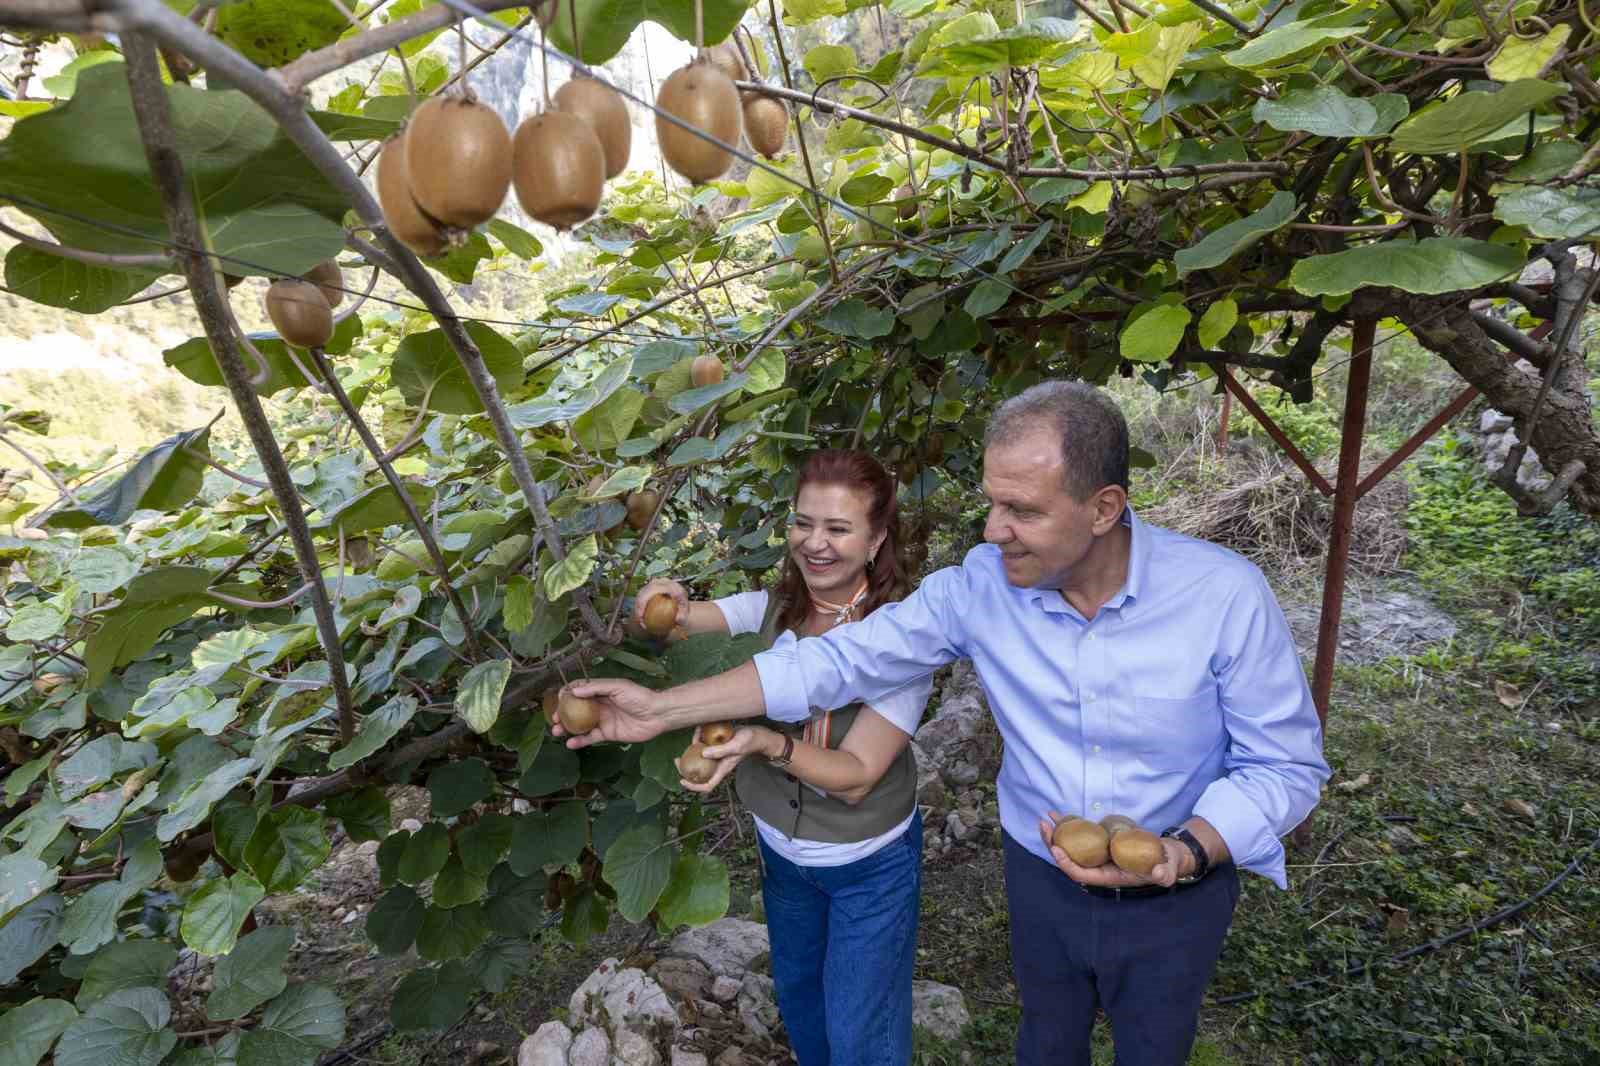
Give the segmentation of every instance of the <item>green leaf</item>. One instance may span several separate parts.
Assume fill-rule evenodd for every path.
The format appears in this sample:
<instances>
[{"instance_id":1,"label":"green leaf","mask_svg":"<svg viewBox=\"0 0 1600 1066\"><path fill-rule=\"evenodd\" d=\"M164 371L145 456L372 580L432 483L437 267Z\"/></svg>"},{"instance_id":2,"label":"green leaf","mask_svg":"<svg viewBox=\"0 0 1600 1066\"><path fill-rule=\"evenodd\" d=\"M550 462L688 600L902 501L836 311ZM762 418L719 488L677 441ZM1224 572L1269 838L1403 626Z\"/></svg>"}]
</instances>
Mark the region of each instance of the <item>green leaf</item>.
<instances>
[{"instance_id":1,"label":"green leaf","mask_svg":"<svg viewBox=\"0 0 1600 1066\"><path fill-rule=\"evenodd\" d=\"M963 304L963 310L975 319L985 317L1004 306L1010 298L1011 287L1000 280L991 278L979 282Z\"/></svg>"},{"instance_id":2,"label":"green leaf","mask_svg":"<svg viewBox=\"0 0 1600 1066\"><path fill-rule=\"evenodd\" d=\"M579 782L580 771L577 753L559 743L541 744L531 766L518 780L517 789L529 797L538 797L571 788Z\"/></svg>"},{"instance_id":3,"label":"green leaf","mask_svg":"<svg viewBox=\"0 0 1600 1066\"><path fill-rule=\"evenodd\" d=\"M1414 114L1395 131L1390 147L1393 151L1432 154L1455 152L1497 132L1509 122L1563 94L1566 90L1565 86L1534 79L1524 79L1509 84L1495 92L1479 90L1462 92L1441 103Z\"/></svg>"},{"instance_id":4,"label":"green leaf","mask_svg":"<svg viewBox=\"0 0 1600 1066\"><path fill-rule=\"evenodd\" d=\"M1157 304L1130 320L1123 330L1119 340L1119 350L1123 358L1141 362L1156 362L1167 358L1175 352L1192 317L1191 312L1181 305Z\"/></svg>"},{"instance_id":5,"label":"green leaf","mask_svg":"<svg viewBox=\"0 0 1600 1066\"><path fill-rule=\"evenodd\" d=\"M442 764L430 773L426 785L431 797L432 812L436 817L447 818L462 814L494 793L496 781L495 776L486 763L479 759L467 758ZM499 697L496 693L494 705L498 708Z\"/></svg>"},{"instance_id":6,"label":"green leaf","mask_svg":"<svg viewBox=\"0 0 1600 1066\"><path fill-rule=\"evenodd\" d=\"M895 188L895 182L887 176L871 173L863 173L852 177L840 187L839 197L848 204L859 207L863 207L884 201Z\"/></svg>"},{"instance_id":7,"label":"green leaf","mask_svg":"<svg viewBox=\"0 0 1600 1066\"><path fill-rule=\"evenodd\" d=\"M452 858L436 877L432 885L431 902L433 906L448 909L476 902L482 898L487 886L487 877L470 871L457 859Z\"/></svg>"},{"instance_id":8,"label":"green leaf","mask_svg":"<svg viewBox=\"0 0 1600 1066\"><path fill-rule=\"evenodd\" d=\"M163 984L178 955L177 947L171 943L136 939L109 944L96 953L87 966L76 1000L78 1007L83 1010L110 994L122 989Z\"/></svg>"},{"instance_id":9,"label":"green leaf","mask_svg":"<svg viewBox=\"0 0 1600 1066\"><path fill-rule=\"evenodd\" d=\"M457 962L442 967L417 970L407 974L396 988L391 1007L391 1021L397 1031L408 1031L420 1029L443 1029L452 1025L465 1014L470 1004L471 995L478 985L466 967Z\"/></svg>"},{"instance_id":10,"label":"green leaf","mask_svg":"<svg viewBox=\"0 0 1600 1066\"><path fill-rule=\"evenodd\" d=\"M45 893L57 882L57 871L37 858L21 852L14 852L0 857L0 921L4 921L24 905Z\"/></svg>"},{"instance_id":11,"label":"green leaf","mask_svg":"<svg viewBox=\"0 0 1600 1066\"><path fill-rule=\"evenodd\" d=\"M370 910L366 923L367 936L383 955L399 955L410 949L421 926L426 905L411 887L404 885L395 885L388 890Z\"/></svg>"},{"instance_id":12,"label":"green leaf","mask_svg":"<svg viewBox=\"0 0 1600 1066\"><path fill-rule=\"evenodd\" d=\"M237 91L173 84L166 86L179 157L215 253L256 265L228 262L229 273L299 276L343 249L341 220L348 205L263 109ZM0 146L0 196L12 195L43 204L36 217L63 245L99 252L153 251L170 238L164 208L147 161L121 63L108 63L81 71L71 101L17 122ZM322 13L341 19L330 5Z\"/></svg>"},{"instance_id":13,"label":"green leaf","mask_svg":"<svg viewBox=\"0 0 1600 1066\"><path fill-rule=\"evenodd\" d=\"M569 545L567 557L549 568L543 575L543 584L546 600L552 602L583 585L588 579L598 561L598 543L595 534L590 534L574 545Z\"/></svg>"},{"instance_id":14,"label":"green leaf","mask_svg":"<svg viewBox=\"0 0 1600 1066\"><path fill-rule=\"evenodd\" d=\"M625 832L606 850L603 860L603 877L617 892L617 909L626 920L637 922L643 920L655 906L670 878L674 849L666 843L661 828L656 825L641 825Z\"/></svg>"},{"instance_id":15,"label":"green leaf","mask_svg":"<svg viewBox=\"0 0 1600 1066\"><path fill-rule=\"evenodd\" d=\"M4 271L6 286L18 295L35 302L84 314L98 314L115 306L148 287L163 271L157 269L137 270L113 269L89 264L18 243L5 256Z\"/></svg>"},{"instance_id":16,"label":"green leaf","mask_svg":"<svg viewBox=\"0 0 1600 1066\"><path fill-rule=\"evenodd\" d=\"M456 846L463 865L467 871L486 877L492 872L513 841L516 822L512 817L494 812L487 812L458 835Z\"/></svg>"},{"instance_id":17,"label":"green leaf","mask_svg":"<svg viewBox=\"0 0 1600 1066\"><path fill-rule=\"evenodd\" d=\"M171 1019L171 1011L166 996L155 987L138 987L118 990L102 998L62 1033L53 1058L54 1066L157 1066L177 1044L177 1034L167 1027Z\"/></svg>"},{"instance_id":18,"label":"green leaf","mask_svg":"<svg viewBox=\"0 0 1600 1066\"><path fill-rule=\"evenodd\" d=\"M215 33L258 66L269 67L280 66L311 50L331 44L339 39L349 26L337 7L314 0L244 0L218 7Z\"/></svg>"},{"instance_id":19,"label":"green leaf","mask_svg":"<svg viewBox=\"0 0 1600 1066\"><path fill-rule=\"evenodd\" d=\"M418 709L417 701L410 695L396 695L362 720L361 726L349 745L336 750L329 756L328 765L330 770L341 770L377 752L409 722Z\"/></svg>"},{"instance_id":20,"label":"green leaf","mask_svg":"<svg viewBox=\"0 0 1600 1066\"><path fill-rule=\"evenodd\" d=\"M811 48L804 56L802 65L816 83L822 83L836 76L856 69L858 63L855 51L847 45L832 45L824 44Z\"/></svg>"},{"instance_id":21,"label":"green leaf","mask_svg":"<svg viewBox=\"0 0 1600 1066\"><path fill-rule=\"evenodd\" d=\"M593 452L611 451L628 438L645 403L645 395L633 388L622 388L572 422L572 435L583 447Z\"/></svg>"},{"instance_id":22,"label":"green leaf","mask_svg":"<svg viewBox=\"0 0 1600 1066\"><path fill-rule=\"evenodd\" d=\"M1507 224L1524 226L1535 236L1548 239L1587 238L1600 229L1600 189L1581 185L1576 185L1558 189L1533 186L1523 186L1501 194L1495 203L1494 216Z\"/></svg>"},{"instance_id":23,"label":"green leaf","mask_svg":"<svg viewBox=\"0 0 1600 1066\"><path fill-rule=\"evenodd\" d=\"M182 915L180 929L184 942L200 954L210 956L226 955L233 950L240 927L255 905L265 897L265 889L255 878L245 873L238 873L226 878L219 878L204 885L189 898Z\"/></svg>"},{"instance_id":24,"label":"green leaf","mask_svg":"<svg viewBox=\"0 0 1600 1066\"><path fill-rule=\"evenodd\" d=\"M1509 277L1514 277L1525 267L1525 257L1518 248L1482 241L1454 237L1426 239L1418 242L1396 240L1364 245L1341 252L1302 259L1291 269L1290 282L1295 290L1305 295L1343 295L1368 286L1387 286L1414 293L1437 294L1475 288Z\"/></svg>"},{"instance_id":25,"label":"green leaf","mask_svg":"<svg viewBox=\"0 0 1600 1066\"><path fill-rule=\"evenodd\" d=\"M1260 69L1298 58L1307 52L1364 32L1365 26L1332 26L1320 25L1318 20L1293 22L1265 33L1235 51L1224 53L1223 58L1228 65L1243 69Z\"/></svg>"},{"instance_id":26,"label":"green leaf","mask_svg":"<svg viewBox=\"0 0 1600 1066\"><path fill-rule=\"evenodd\" d=\"M1008 274L1024 264L1053 231L1054 222L1047 220L1036 226L1030 234L1011 247L997 264L996 271L1001 274Z\"/></svg>"},{"instance_id":27,"label":"green leaf","mask_svg":"<svg viewBox=\"0 0 1600 1066\"><path fill-rule=\"evenodd\" d=\"M517 817L510 847L509 864L513 872L522 877L531 877L547 866L560 866L577 861L589 838L588 812L582 802L573 801L558 804L549 810L531 812Z\"/></svg>"},{"instance_id":28,"label":"green leaf","mask_svg":"<svg viewBox=\"0 0 1600 1066\"><path fill-rule=\"evenodd\" d=\"M206 468L204 457L209 458L209 426L171 436L148 451L122 476L80 506L69 506L53 512L46 518L45 524L53 528L84 528L95 525L120 525L135 511L141 509L172 511L180 509L199 492Z\"/></svg>"},{"instance_id":29,"label":"green leaf","mask_svg":"<svg viewBox=\"0 0 1600 1066\"><path fill-rule=\"evenodd\" d=\"M31 966L56 944L63 922L64 900L54 892L36 897L21 907L0 929L0 987L11 985L22 971Z\"/></svg>"},{"instance_id":30,"label":"green leaf","mask_svg":"<svg viewBox=\"0 0 1600 1066\"><path fill-rule=\"evenodd\" d=\"M1197 326L1197 335L1202 346L1209 349L1214 347L1231 331L1238 319L1238 305L1233 299L1222 299L1214 302L1208 307Z\"/></svg>"},{"instance_id":31,"label":"green leaf","mask_svg":"<svg viewBox=\"0 0 1600 1066\"><path fill-rule=\"evenodd\" d=\"M573 39L575 18L577 38L583 43L581 59L590 64L605 62L619 53L640 22L649 20L664 27L681 41L694 43L696 39L696 6L693 0L573 0L562 8L562 17L553 19L548 31L550 43L572 55L578 54ZM708 45L721 41L729 35L747 10L749 0L703 0L703 42Z\"/></svg>"},{"instance_id":32,"label":"green leaf","mask_svg":"<svg viewBox=\"0 0 1600 1066\"><path fill-rule=\"evenodd\" d=\"M533 260L542 255L543 247L541 243L533 234L509 222L496 218L487 223L486 227L489 233L514 255L525 260Z\"/></svg>"},{"instance_id":33,"label":"green leaf","mask_svg":"<svg viewBox=\"0 0 1600 1066\"><path fill-rule=\"evenodd\" d=\"M695 413L704 407L736 393L744 387L748 379L746 374L741 372L730 375L720 382L704 386L686 389L673 395L668 402L669 409L675 413L685 415Z\"/></svg>"},{"instance_id":34,"label":"green leaf","mask_svg":"<svg viewBox=\"0 0 1600 1066\"><path fill-rule=\"evenodd\" d=\"M63 631L68 617L66 606L57 602L46 601L27 604L19 608L12 614L3 632L7 639L17 642L34 642L52 639Z\"/></svg>"},{"instance_id":35,"label":"green leaf","mask_svg":"<svg viewBox=\"0 0 1600 1066\"><path fill-rule=\"evenodd\" d=\"M868 339L886 336L893 331L895 317L891 309L869 307L863 299L850 297L833 305L818 323L821 327L842 335Z\"/></svg>"},{"instance_id":36,"label":"green leaf","mask_svg":"<svg viewBox=\"0 0 1600 1066\"><path fill-rule=\"evenodd\" d=\"M526 939L543 926L544 914L543 898L548 879L541 872L528 877L520 877L514 874L508 865L500 865L493 871L490 881L490 897L485 905L485 917L491 929L498 935Z\"/></svg>"},{"instance_id":37,"label":"green leaf","mask_svg":"<svg viewBox=\"0 0 1600 1066\"><path fill-rule=\"evenodd\" d=\"M1328 137L1377 137L1388 133L1409 114L1409 101L1402 94L1384 93L1368 97L1350 97L1333 85L1321 85L1311 88L1294 89L1275 99L1259 98L1252 112L1252 118L1280 131L1302 131Z\"/></svg>"},{"instance_id":38,"label":"green leaf","mask_svg":"<svg viewBox=\"0 0 1600 1066\"><path fill-rule=\"evenodd\" d=\"M572 421L598 405L628 381L633 362L631 356L625 356L611 363L586 385L574 391L564 401L543 397L507 408L516 429L532 429L557 422Z\"/></svg>"},{"instance_id":39,"label":"green leaf","mask_svg":"<svg viewBox=\"0 0 1600 1066\"><path fill-rule=\"evenodd\" d=\"M399 494L389 484L385 483L366 490L349 499L325 515L313 528L328 530L338 530L348 537L405 523L409 520ZM433 502L434 491L431 486L414 482L403 482L407 495L421 512L426 512Z\"/></svg>"},{"instance_id":40,"label":"green leaf","mask_svg":"<svg viewBox=\"0 0 1600 1066\"><path fill-rule=\"evenodd\" d=\"M411 836L400 859L397 874L399 880L403 883L415 886L421 884L437 874L443 867L450 854L450 838L447 828L440 822L428 822Z\"/></svg>"},{"instance_id":41,"label":"green leaf","mask_svg":"<svg viewBox=\"0 0 1600 1066\"><path fill-rule=\"evenodd\" d=\"M452 247L442 255L426 259L427 264L458 284L465 285L472 283L479 263L493 257L492 248L482 233L472 232L463 244Z\"/></svg>"},{"instance_id":42,"label":"green leaf","mask_svg":"<svg viewBox=\"0 0 1600 1066\"><path fill-rule=\"evenodd\" d=\"M0 1066L36 1066L56 1041L78 1018L78 1011L64 1000L35 998L0 1014Z\"/></svg>"},{"instance_id":43,"label":"green leaf","mask_svg":"<svg viewBox=\"0 0 1600 1066\"><path fill-rule=\"evenodd\" d=\"M1209 234L1191 247L1180 250L1174 257L1180 279L1194 271L1219 266L1265 237L1289 224L1299 212L1293 192L1280 191L1274 193L1266 205L1246 217L1229 223Z\"/></svg>"},{"instance_id":44,"label":"green leaf","mask_svg":"<svg viewBox=\"0 0 1600 1066\"><path fill-rule=\"evenodd\" d=\"M417 952L423 958L434 962L468 956L487 939L489 931L483 920L481 904L475 902L449 908L428 907L416 938Z\"/></svg>"},{"instance_id":45,"label":"green leaf","mask_svg":"<svg viewBox=\"0 0 1600 1066\"><path fill-rule=\"evenodd\" d=\"M346 1030L344 1006L336 992L323 984L307 982L292 985L268 1004L258 1027L245 1035L240 1054L240 1066L289 1066L294 1063L314 1064L322 1053L337 1048L344 1039Z\"/></svg>"},{"instance_id":46,"label":"green leaf","mask_svg":"<svg viewBox=\"0 0 1600 1066\"><path fill-rule=\"evenodd\" d=\"M157 838L164 843L201 824L210 813L212 806L219 801L259 768L259 762L251 757L233 761L212 771L200 782L185 792L178 803L157 822Z\"/></svg>"},{"instance_id":47,"label":"green leaf","mask_svg":"<svg viewBox=\"0 0 1600 1066\"><path fill-rule=\"evenodd\" d=\"M357 842L380 841L390 832L391 810L388 796L382 788L374 785L328 799L326 806L327 812L341 823L350 839Z\"/></svg>"},{"instance_id":48,"label":"green leaf","mask_svg":"<svg viewBox=\"0 0 1600 1066\"><path fill-rule=\"evenodd\" d=\"M476 664L464 675L456 694L455 711L477 734L485 733L492 727L500 714L502 697L512 668L509 660L494 659ZM594 549L594 536L587 538L589 546ZM593 557L589 562L592 569Z\"/></svg>"},{"instance_id":49,"label":"green leaf","mask_svg":"<svg viewBox=\"0 0 1600 1066\"><path fill-rule=\"evenodd\" d=\"M1571 32L1571 25L1559 24L1540 35L1528 39L1512 34L1507 36L1499 51L1486 65L1489 76L1497 81L1506 82L1535 78L1542 72L1545 66L1565 44Z\"/></svg>"},{"instance_id":50,"label":"green leaf","mask_svg":"<svg viewBox=\"0 0 1600 1066\"><path fill-rule=\"evenodd\" d=\"M604 933L608 928L610 917L610 909L607 901L589 886L584 884L576 896L566 902L562 916L561 928L564 936L572 943L581 947L591 936Z\"/></svg>"},{"instance_id":51,"label":"green leaf","mask_svg":"<svg viewBox=\"0 0 1600 1066\"><path fill-rule=\"evenodd\" d=\"M300 371L307 361L298 355L291 356L289 347L274 333L253 333L248 336L268 367L264 382L252 382L252 390L259 396L270 396L285 389L299 388L318 383L322 379L308 377ZM197 337L163 351L163 362L197 384L221 388L225 383L207 338ZM360 315L351 315L338 323L325 351L331 355L347 353L364 331Z\"/></svg>"},{"instance_id":52,"label":"green leaf","mask_svg":"<svg viewBox=\"0 0 1600 1066\"><path fill-rule=\"evenodd\" d=\"M514 633L523 631L532 623L534 615L534 590L531 580L524 574L513 574L505 583L502 610L502 619L508 631Z\"/></svg>"},{"instance_id":53,"label":"green leaf","mask_svg":"<svg viewBox=\"0 0 1600 1066\"><path fill-rule=\"evenodd\" d=\"M232 952L218 960L214 969L212 990L207 999L206 1012L210 1020L229 1020L241 1018L283 991L287 984L284 966L295 939L293 930L286 926L273 926L255 930L241 938Z\"/></svg>"},{"instance_id":54,"label":"green leaf","mask_svg":"<svg viewBox=\"0 0 1600 1066\"><path fill-rule=\"evenodd\" d=\"M60 933L61 941L72 954L86 954L114 940L117 934L117 920L122 909L138 890L129 890L120 880L97 883L75 898L67 912Z\"/></svg>"},{"instance_id":55,"label":"green leaf","mask_svg":"<svg viewBox=\"0 0 1600 1066\"><path fill-rule=\"evenodd\" d=\"M726 913L729 902L729 875L726 865L717 857L684 851L673 864L670 878L657 906L663 927L671 928L681 925L703 925L720 918Z\"/></svg>"},{"instance_id":56,"label":"green leaf","mask_svg":"<svg viewBox=\"0 0 1600 1066\"><path fill-rule=\"evenodd\" d=\"M1191 21L1172 26L1161 26L1158 44L1145 55L1132 63L1131 72L1142 82L1159 93L1164 91L1184 59L1189 49L1204 32L1199 22Z\"/></svg>"},{"instance_id":57,"label":"green leaf","mask_svg":"<svg viewBox=\"0 0 1600 1066\"><path fill-rule=\"evenodd\" d=\"M305 807L292 805L274 809L262 818L245 847L243 857L248 867L269 893L287 892L297 886L314 870L323 864L331 852L331 842L326 832L324 815Z\"/></svg>"},{"instance_id":58,"label":"green leaf","mask_svg":"<svg viewBox=\"0 0 1600 1066\"><path fill-rule=\"evenodd\" d=\"M390 382L398 388L408 405L448 414L474 414L483 411L483 406L441 328L406 336L396 348L390 368ZM523 377L522 355L512 343L481 322L467 322L464 328L479 349L498 390L503 394L519 386Z\"/></svg>"}]
</instances>

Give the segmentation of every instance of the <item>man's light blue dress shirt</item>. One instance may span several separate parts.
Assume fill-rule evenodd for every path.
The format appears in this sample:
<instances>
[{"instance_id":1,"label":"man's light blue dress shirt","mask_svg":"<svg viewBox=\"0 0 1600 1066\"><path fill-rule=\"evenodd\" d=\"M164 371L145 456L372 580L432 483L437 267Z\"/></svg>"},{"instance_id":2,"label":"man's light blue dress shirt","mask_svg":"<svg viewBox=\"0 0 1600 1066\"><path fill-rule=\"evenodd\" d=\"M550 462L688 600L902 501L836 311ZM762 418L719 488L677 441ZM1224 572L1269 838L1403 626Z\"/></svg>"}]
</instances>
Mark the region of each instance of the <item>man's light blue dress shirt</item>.
<instances>
[{"instance_id":1,"label":"man's light blue dress shirt","mask_svg":"<svg viewBox=\"0 0 1600 1066\"><path fill-rule=\"evenodd\" d=\"M879 697L941 665L971 657L1006 745L997 789L1003 829L1031 852L1053 862L1038 833L1038 819L1051 809L1095 819L1122 813L1155 833L1197 815L1218 830L1237 864L1287 887L1282 836L1309 814L1328 775L1319 722L1288 625L1259 569L1222 547L1145 524L1128 509L1132 549L1125 586L1089 622L1055 590L1019 588L1007 582L997 546L972 549L960 566L937 571L904 601L882 607L866 619L798 642L789 634L756 659L769 718L800 722L818 710Z\"/></svg>"}]
</instances>

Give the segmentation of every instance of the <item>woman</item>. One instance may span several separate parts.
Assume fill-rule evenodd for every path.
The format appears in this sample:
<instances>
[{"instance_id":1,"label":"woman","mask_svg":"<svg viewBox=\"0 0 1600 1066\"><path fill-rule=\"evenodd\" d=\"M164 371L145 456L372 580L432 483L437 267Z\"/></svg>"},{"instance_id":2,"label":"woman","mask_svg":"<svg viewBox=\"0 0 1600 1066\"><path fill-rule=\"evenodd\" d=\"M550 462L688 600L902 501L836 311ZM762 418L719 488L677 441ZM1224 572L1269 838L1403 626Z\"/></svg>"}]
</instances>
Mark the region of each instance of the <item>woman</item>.
<instances>
[{"instance_id":1,"label":"woman","mask_svg":"<svg viewBox=\"0 0 1600 1066\"><path fill-rule=\"evenodd\" d=\"M921 820L916 805L916 771L908 740L918 725L932 684L926 678L870 706L859 704L823 715L800 727L768 722L740 726L728 741L705 750L721 764L708 784L683 783L687 789L708 793L733 772L739 797L755 818L764 870L763 889L777 999L799 1066L904 1066L911 1061L911 988L920 892ZM876 460L860 452L831 450L815 453L799 472L782 575L776 593L748 592L713 601L690 602L681 584L661 578L648 582L635 603L636 618L642 625L644 605L663 592L678 602L677 622L689 633L714 632L814 635L865 616L906 591L899 553L895 481Z\"/></svg>"}]
</instances>

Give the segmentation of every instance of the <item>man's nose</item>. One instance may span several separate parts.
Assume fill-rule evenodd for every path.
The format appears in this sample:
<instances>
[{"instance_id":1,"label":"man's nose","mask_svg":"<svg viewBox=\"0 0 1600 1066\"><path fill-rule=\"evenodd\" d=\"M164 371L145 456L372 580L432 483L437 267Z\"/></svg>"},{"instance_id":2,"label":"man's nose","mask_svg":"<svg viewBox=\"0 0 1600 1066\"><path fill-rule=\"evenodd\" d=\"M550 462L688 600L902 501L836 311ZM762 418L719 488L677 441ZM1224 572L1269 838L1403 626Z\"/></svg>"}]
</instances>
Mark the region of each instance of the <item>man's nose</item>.
<instances>
[{"instance_id":1,"label":"man's nose","mask_svg":"<svg viewBox=\"0 0 1600 1066\"><path fill-rule=\"evenodd\" d=\"M984 538L987 543L1003 544L1013 539L1008 525L998 518L995 512L991 511L986 519L984 529Z\"/></svg>"}]
</instances>

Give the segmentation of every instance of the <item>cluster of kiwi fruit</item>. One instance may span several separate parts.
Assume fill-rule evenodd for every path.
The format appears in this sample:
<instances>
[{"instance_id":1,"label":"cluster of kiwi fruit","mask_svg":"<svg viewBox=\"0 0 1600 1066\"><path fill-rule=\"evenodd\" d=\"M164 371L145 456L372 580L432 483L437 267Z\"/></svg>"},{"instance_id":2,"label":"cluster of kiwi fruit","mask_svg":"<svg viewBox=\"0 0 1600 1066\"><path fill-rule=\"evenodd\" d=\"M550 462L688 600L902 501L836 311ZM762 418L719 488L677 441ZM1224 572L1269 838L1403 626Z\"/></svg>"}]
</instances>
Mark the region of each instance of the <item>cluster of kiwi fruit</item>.
<instances>
[{"instance_id":1,"label":"cluster of kiwi fruit","mask_svg":"<svg viewBox=\"0 0 1600 1066\"><path fill-rule=\"evenodd\" d=\"M741 93L733 83L748 80L749 73L737 46L731 39L708 49L702 49L692 62L669 76L657 93L656 131L663 158L672 169L696 185L722 176L733 162L732 152L665 118L661 111L729 146L737 144L742 130L752 149L772 159L783 151L789 117L787 108L777 100L751 92Z\"/></svg>"},{"instance_id":2,"label":"cluster of kiwi fruit","mask_svg":"<svg viewBox=\"0 0 1600 1066\"><path fill-rule=\"evenodd\" d=\"M266 312L275 329L286 344L299 348L322 348L330 341L334 330L333 310L345 299L342 270L334 260L325 260L317 265L302 278L277 280L269 286L265 299Z\"/></svg>"},{"instance_id":3,"label":"cluster of kiwi fruit","mask_svg":"<svg viewBox=\"0 0 1600 1066\"><path fill-rule=\"evenodd\" d=\"M1063 849L1072 860L1080 866L1091 868L1102 866L1109 861L1126 872L1146 876L1165 859L1165 849L1156 835L1139 827L1133 820L1113 813L1097 823L1077 816L1066 816L1055 825L1052 835L1052 844Z\"/></svg>"},{"instance_id":4,"label":"cluster of kiwi fruit","mask_svg":"<svg viewBox=\"0 0 1600 1066\"><path fill-rule=\"evenodd\" d=\"M404 128L385 143L378 159L377 192L390 233L421 256L437 256L464 239L467 232L495 216L512 186L528 216L563 231L589 218L600 204L604 182L625 170L631 147L631 123L621 97L612 87L595 78L579 74L557 90L548 108L522 121L513 136L495 111L467 94L434 97L419 105Z\"/></svg>"},{"instance_id":5,"label":"cluster of kiwi fruit","mask_svg":"<svg viewBox=\"0 0 1600 1066\"><path fill-rule=\"evenodd\" d=\"M732 723L724 721L705 724L700 728L700 740L689 743L678 763L678 769L683 779L699 784L706 784L715 775L719 761L704 755L705 748L726 743L734 737L734 727Z\"/></svg>"}]
</instances>

